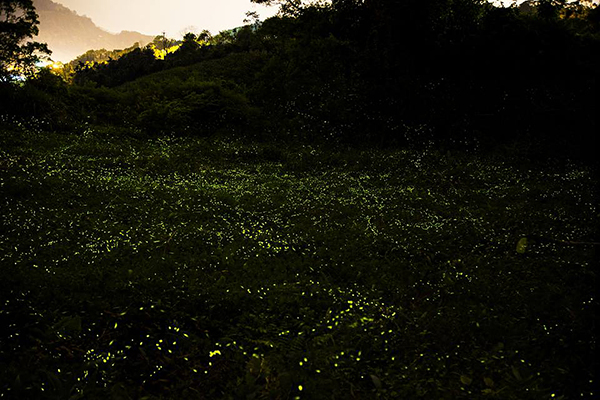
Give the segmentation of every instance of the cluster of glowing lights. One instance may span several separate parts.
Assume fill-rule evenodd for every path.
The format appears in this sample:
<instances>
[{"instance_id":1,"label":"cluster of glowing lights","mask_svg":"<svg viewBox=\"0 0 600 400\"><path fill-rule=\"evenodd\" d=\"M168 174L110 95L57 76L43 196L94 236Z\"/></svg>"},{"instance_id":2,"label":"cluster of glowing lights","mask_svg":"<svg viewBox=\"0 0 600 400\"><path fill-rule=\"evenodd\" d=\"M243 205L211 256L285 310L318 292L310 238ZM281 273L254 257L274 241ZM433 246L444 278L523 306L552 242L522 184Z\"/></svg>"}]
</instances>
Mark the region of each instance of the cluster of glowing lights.
<instances>
[{"instance_id":1,"label":"cluster of glowing lights","mask_svg":"<svg viewBox=\"0 0 600 400\"><path fill-rule=\"evenodd\" d=\"M365 352L335 347L340 336L350 331L367 338L373 353L405 368L408 360L426 371L432 360L451 362L460 358L458 345L455 354L440 354L420 348L416 354L404 355L397 348L404 334L417 331L428 337L424 322L458 310L443 308L426 316L418 311L477 285L489 254L504 254L512 236L503 222L514 218L522 193L534 194L537 199L570 198L563 209L555 205L552 213L540 206L530 212L548 228L538 233L553 236L557 225L571 238L589 236L598 209L586 194L592 179L589 171L575 168L567 174L549 173L542 177L498 163L470 162L459 166L441 157L438 163L446 163L447 175L429 173L428 164L434 161L429 151L374 154L381 164L366 171L344 167L306 172L287 169L285 163L265 162L260 165L203 166L188 171L178 163L180 140L165 139L128 146L101 145L91 130L78 141L30 154L27 161L1 150L0 188L18 184L41 193L39 197L17 196L4 205L0 221L5 230L0 237L0 261L15 268L29 268L51 279L75 266L93 271L106 265L106 260L126 266L129 285L141 285L142 280L159 279L157 272L144 270L152 260L159 259L172 268L163 279L186 283L195 290L214 281L225 297L243 299L244 304L267 305L286 299L311 306L292 312L273 326L262 324L275 316L261 313L251 328L258 338L213 338L200 363L186 357L191 372L206 375L216 363L236 353L261 360L282 349L296 355L296 367L318 374L365 363ZM78 379L82 383L98 370L97 378L109 382L111 373L140 349L167 356L183 356L181 348L191 340L189 332L174 324L140 338L123 340L124 324L114 320L106 329L113 338L102 346L87 349L83 358L90 366ZM373 275L387 256L371 249L380 244L408 261L398 267L398 273L413 273L419 278L397 291L415 293L407 304L393 304L378 297L377 291L355 285L340 286L329 282L337 269L363 269L374 258ZM252 262L278 266L277 260L306 261L306 271L286 281L228 284ZM449 235L472 235L473 248L460 250L460 258L445 254L439 243L451 243ZM538 318L539 329L547 336L556 335L559 327L553 322ZM318 364L308 352L309 347L326 354L327 363ZM409 269L434 265L436 272L424 277ZM145 380L158 378L164 366L157 362ZM307 149L301 157L320 157L319 150ZM540 254L555 251L555 245L537 247ZM9 325L11 342L18 339L17 327ZM154 305L140 307L137 312L158 312ZM224 278L224 288L213 277L219 270ZM308 384L296 384L297 392L308 392ZM504 209L481 205L508 202ZM352 247L366 243L361 253ZM60 202L52 200L60 188ZM592 307L592 297L581 307ZM498 351L496 356L501 359L508 353ZM344 259L346 252L358 260ZM354 239L331 242L337 237ZM315 315L314 309L328 311ZM36 132L28 140L37 140ZM197 256L184 258L188 252ZM163 171L155 165L166 165Z\"/></svg>"}]
</instances>

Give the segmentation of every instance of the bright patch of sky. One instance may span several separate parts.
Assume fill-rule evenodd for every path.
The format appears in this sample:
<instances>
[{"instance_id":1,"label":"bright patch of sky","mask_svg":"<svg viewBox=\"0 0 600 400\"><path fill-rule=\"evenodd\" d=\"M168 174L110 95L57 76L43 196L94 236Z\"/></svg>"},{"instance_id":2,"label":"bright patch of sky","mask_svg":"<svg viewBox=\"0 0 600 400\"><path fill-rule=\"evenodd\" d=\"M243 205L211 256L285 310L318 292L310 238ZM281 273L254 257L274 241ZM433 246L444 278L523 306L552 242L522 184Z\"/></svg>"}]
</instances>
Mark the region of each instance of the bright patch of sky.
<instances>
[{"instance_id":1,"label":"bright patch of sky","mask_svg":"<svg viewBox=\"0 0 600 400\"><path fill-rule=\"evenodd\" d=\"M96 25L111 32L117 33L123 30L136 31L150 35L160 35L164 30L169 37L178 38L188 31L198 33L205 29L209 30L212 34L216 34L223 30L229 29L243 25L247 11L257 11L261 21L276 14L278 8L255 5L248 0L53 0L75 11L79 14L89 16Z\"/></svg>"},{"instance_id":2,"label":"bright patch of sky","mask_svg":"<svg viewBox=\"0 0 600 400\"><path fill-rule=\"evenodd\" d=\"M266 7L257 5L247 0L54 0L80 14L90 17L98 26L111 32L117 33L123 30L137 31L149 35L158 35L165 31L168 37L179 38L188 32L198 33L205 29L209 30L212 34L243 25L246 11L257 11L261 21L276 14L278 7ZM491 0L494 4L506 6L521 3L525 0ZM593 0L597 5L600 0Z\"/></svg>"}]
</instances>

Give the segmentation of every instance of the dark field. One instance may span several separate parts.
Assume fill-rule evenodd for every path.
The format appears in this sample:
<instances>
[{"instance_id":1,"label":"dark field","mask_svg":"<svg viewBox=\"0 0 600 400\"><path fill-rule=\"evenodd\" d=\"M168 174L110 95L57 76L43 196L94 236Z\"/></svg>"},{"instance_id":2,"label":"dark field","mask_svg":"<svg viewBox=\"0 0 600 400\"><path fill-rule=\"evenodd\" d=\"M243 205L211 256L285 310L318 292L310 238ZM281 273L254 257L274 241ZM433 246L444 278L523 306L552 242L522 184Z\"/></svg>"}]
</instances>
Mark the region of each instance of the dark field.
<instances>
[{"instance_id":1,"label":"dark field","mask_svg":"<svg viewBox=\"0 0 600 400\"><path fill-rule=\"evenodd\" d=\"M446 399L465 398L530 399L591 398L595 380L596 269L593 245L578 242L594 242L598 219L592 171L575 163L533 164L505 154L486 155L428 150L368 150L272 145L197 139L138 140L118 138L89 129L69 136L24 129L1 133L0 173L0 398L23 399Z\"/></svg>"}]
</instances>

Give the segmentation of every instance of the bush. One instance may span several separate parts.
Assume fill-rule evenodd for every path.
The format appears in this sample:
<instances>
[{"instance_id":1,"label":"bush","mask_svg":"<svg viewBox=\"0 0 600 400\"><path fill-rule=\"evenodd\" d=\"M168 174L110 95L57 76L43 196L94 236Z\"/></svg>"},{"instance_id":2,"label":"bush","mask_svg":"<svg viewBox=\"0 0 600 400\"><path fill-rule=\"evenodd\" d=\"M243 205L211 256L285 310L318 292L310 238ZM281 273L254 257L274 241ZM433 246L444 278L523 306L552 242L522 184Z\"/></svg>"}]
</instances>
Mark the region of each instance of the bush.
<instances>
[{"instance_id":1,"label":"bush","mask_svg":"<svg viewBox=\"0 0 600 400\"><path fill-rule=\"evenodd\" d=\"M206 136L224 129L246 127L253 122L256 110L251 107L247 98L241 92L223 87L220 83L208 82L203 82L192 85L174 85L165 89L161 98L153 99L149 98L139 103L142 108L137 119L139 125L150 134L161 133L190 134Z\"/></svg>"}]
</instances>

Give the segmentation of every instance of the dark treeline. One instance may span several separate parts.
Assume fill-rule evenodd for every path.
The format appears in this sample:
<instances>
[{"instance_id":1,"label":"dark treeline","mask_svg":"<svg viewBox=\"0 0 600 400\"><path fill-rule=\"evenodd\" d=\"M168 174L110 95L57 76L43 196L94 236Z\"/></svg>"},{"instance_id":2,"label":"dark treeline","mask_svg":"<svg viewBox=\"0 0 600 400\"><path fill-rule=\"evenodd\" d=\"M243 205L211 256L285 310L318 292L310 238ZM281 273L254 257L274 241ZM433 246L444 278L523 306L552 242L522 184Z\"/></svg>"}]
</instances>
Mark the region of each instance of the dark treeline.
<instances>
[{"instance_id":1,"label":"dark treeline","mask_svg":"<svg viewBox=\"0 0 600 400\"><path fill-rule=\"evenodd\" d=\"M43 116L58 128L70 128L83 122L110 125L138 135L179 134L210 135L214 133L233 134L266 140L296 140L393 145L412 145L433 142L449 146L492 148L517 142L520 149L533 156L560 155L591 157L590 145L597 128L597 74L600 64L600 8L551 0L525 3L519 7L500 8L478 0L335 0L325 5L303 5L296 1L283 1L280 17L223 33L207 44L189 33L180 48L159 61L150 49L138 48L105 64L77 68L71 86L45 70L18 88L4 86L4 96L13 96L8 113Z\"/></svg>"}]
</instances>

